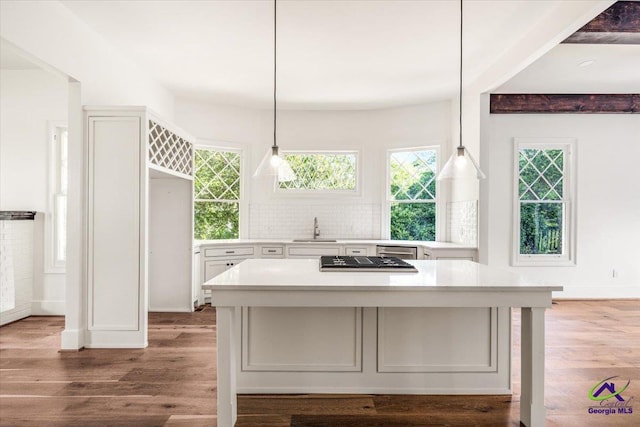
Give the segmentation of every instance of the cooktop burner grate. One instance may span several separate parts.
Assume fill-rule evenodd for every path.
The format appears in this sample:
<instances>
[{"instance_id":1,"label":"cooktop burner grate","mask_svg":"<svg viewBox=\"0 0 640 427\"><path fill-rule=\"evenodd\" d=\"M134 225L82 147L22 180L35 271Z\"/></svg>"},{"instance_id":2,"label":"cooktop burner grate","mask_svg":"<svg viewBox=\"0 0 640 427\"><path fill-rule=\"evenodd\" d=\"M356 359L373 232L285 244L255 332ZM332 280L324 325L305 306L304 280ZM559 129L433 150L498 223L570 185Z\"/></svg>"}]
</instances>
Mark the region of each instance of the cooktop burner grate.
<instances>
[{"instance_id":1,"label":"cooktop burner grate","mask_svg":"<svg viewBox=\"0 0 640 427\"><path fill-rule=\"evenodd\" d=\"M320 271L351 271L374 272L417 272L417 269L411 264L398 258L394 257L362 256L320 256Z\"/></svg>"}]
</instances>

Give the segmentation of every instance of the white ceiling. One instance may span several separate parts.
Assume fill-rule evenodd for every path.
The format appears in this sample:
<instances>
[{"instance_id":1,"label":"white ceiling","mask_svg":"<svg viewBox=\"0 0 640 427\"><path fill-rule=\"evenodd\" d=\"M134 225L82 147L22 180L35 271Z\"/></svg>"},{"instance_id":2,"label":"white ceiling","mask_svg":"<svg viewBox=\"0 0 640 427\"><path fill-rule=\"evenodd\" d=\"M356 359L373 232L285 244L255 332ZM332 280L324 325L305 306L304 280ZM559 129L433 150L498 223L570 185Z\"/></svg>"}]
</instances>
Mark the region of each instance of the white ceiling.
<instances>
[{"instance_id":1,"label":"white ceiling","mask_svg":"<svg viewBox=\"0 0 640 427\"><path fill-rule=\"evenodd\" d=\"M640 45L612 45L562 44L557 46L496 90L500 93L516 93L520 92L535 93L593 93L594 91L602 93L640 93Z\"/></svg>"},{"instance_id":2,"label":"white ceiling","mask_svg":"<svg viewBox=\"0 0 640 427\"><path fill-rule=\"evenodd\" d=\"M459 2L447 0L332 0L279 0L278 5L278 106L288 108L319 108L336 109L373 108L420 103L449 98L457 93L459 42ZM61 2L94 29L178 96L202 99L218 103L267 108L272 105L273 87L273 2L253 0L245 1L92 1L69 0ZM464 46L465 52L464 67L465 81L471 81L487 69L510 48L553 14L558 2L534 0L476 0L465 2ZM510 91L540 81L536 74L544 71L545 81L552 76L568 91L566 84L581 88L581 77L571 76L584 45L562 45L549 59L533 64L538 68L518 77L504 86ZM610 81L605 61L586 69L596 70ZM620 53L638 55L637 48Z\"/></svg>"}]
</instances>

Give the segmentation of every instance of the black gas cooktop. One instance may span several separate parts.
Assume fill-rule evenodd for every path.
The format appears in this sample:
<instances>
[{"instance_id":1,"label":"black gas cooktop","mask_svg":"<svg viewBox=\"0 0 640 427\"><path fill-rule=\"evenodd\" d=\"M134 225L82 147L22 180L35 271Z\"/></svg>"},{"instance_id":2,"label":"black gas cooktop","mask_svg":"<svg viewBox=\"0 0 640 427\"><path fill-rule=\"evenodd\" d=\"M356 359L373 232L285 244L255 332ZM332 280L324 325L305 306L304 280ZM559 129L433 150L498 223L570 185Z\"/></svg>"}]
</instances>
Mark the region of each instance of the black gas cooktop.
<instances>
[{"instance_id":1,"label":"black gas cooktop","mask_svg":"<svg viewBox=\"0 0 640 427\"><path fill-rule=\"evenodd\" d=\"M320 261L320 271L324 272L333 271L351 271L374 272L417 272L417 269L412 265L398 258L394 257L360 256L321 256Z\"/></svg>"}]
</instances>

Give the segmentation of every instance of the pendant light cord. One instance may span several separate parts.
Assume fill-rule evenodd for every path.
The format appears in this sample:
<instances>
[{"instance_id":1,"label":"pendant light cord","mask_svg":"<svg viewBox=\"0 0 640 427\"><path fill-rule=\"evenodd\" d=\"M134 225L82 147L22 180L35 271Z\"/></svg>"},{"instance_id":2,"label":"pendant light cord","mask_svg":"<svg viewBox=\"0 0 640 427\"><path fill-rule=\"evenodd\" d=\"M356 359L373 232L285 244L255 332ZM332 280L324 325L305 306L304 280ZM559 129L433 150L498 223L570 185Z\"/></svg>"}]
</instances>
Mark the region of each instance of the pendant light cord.
<instances>
[{"instance_id":1,"label":"pendant light cord","mask_svg":"<svg viewBox=\"0 0 640 427\"><path fill-rule=\"evenodd\" d=\"M277 108L276 99L277 73L276 61L277 41L277 19L276 21L277 13L277 0L274 0L274 59L273 63L274 67L273 78L273 104L274 108L273 113L273 147L277 147L276 136L276 112Z\"/></svg>"},{"instance_id":2,"label":"pendant light cord","mask_svg":"<svg viewBox=\"0 0 640 427\"><path fill-rule=\"evenodd\" d=\"M460 58L459 65L460 63L459 76L459 147L463 147L462 134L463 134L462 127L462 115L463 107L462 109L463 99L462 91L463 85L463 22L463 0L460 0Z\"/></svg>"}]
</instances>

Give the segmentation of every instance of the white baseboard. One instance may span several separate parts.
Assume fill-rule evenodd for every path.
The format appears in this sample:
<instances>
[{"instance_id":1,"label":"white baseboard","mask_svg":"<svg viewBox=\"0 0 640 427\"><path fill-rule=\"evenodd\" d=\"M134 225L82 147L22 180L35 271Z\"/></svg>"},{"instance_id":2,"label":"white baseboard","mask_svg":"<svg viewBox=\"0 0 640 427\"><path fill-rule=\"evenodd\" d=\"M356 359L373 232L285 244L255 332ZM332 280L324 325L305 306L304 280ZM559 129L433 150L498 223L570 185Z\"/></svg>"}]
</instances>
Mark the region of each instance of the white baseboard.
<instances>
[{"instance_id":1,"label":"white baseboard","mask_svg":"<svg viewBox=\"0 0 640 427\"><path fill-rule=\"evenodd\" d=\"M61 300L58 301L54 300L34 300L31 304L31 315L65 315L65 301Z\"/></svg>"},{"instance_id":2,"label":"white baseboard","mask_svg":"<svg viewBox=\"0 0 640 427\"><path fill-rule=\"evenodd\" d=\"M0 325L4 325L24 318L28 317L32 314L31 311L31 304L27 303L16 307L10 310L0 313Z\"/></svg>"},{"instance_id":3,"label":"white baseboard","mask_svg":"<svg viewBox=\"0 0 640 427\"><path fill-rule=\"evenodd\" d=\"M193 309L178 308L174 308L169 307L165 308L149 308L148 312L157 312L161 313L162 312L170 312L174 313L181 312L187 313L193 311Z\"/></svg>"},{"instance_id":4,"label":"white baseboard","mask_svg":"<svg viewBox=\"0 0 640 427\"><path fill-rule=\"evenodd\" d=\"M94 348L115 349L119 348L126 349L136 349L146 348L148 345L148 341L146 331L141 330L137 331L103 330L95 330L87 329L84 342L84 348Z\"/></svg>"},{"instance_id":5,"label":"white baseboard","mask_svg":"<svg viewBox=\"0 0 640 427\"><path fill-rule=\"evenodd\" d=\"M64 329L61 334L61 349L66 350L78 350L84 347L84 339L83 341L84 331L82 330L78 330Z\"/></svg>"}]
</instances>

